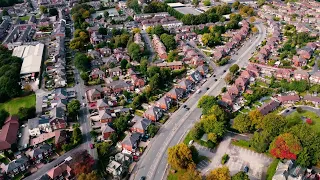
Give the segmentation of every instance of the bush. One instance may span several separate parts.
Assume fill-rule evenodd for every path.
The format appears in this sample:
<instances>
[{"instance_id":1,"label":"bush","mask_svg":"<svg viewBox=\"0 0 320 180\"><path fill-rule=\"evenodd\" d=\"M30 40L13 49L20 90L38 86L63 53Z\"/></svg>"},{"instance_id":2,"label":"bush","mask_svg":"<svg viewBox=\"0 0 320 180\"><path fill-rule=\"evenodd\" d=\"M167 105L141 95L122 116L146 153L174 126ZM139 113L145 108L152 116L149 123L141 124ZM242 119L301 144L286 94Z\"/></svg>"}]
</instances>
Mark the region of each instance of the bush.
<instances>
[{"instance_id":1,"label":"bush","mask_svg":"<svg viewBox=\"0 0 320 180\"><path fill-rule=\"evenodd\" d=\"M221 160L221 164L224 165L229 159L229 155L228 154L224 154Z\"/></svg>"},{"instance_id":2,"label":"bush","mask_svg":"<svg viewBox=\"0 0 320 180\"><path fill-rule=\"evenodd\" d=\"M303 111L304 110L300 107L296 107L298 108L296 109L298 113L302 113Z\"/></svg>"}]
</instances>

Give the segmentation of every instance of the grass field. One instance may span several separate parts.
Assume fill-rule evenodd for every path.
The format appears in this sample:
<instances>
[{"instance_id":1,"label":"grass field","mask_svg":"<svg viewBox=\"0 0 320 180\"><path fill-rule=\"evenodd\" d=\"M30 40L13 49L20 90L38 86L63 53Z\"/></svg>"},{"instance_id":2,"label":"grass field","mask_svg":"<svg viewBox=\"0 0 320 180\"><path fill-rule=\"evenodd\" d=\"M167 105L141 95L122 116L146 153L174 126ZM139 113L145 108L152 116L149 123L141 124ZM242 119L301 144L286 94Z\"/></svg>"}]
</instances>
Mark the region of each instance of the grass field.
<instances>
[{"instance_id":1,"label":"grass field","mask_svg":"<svg viewBox=\"0 0 320 180\"><path fill-rule=\"evenodd\" d=\"M36 105L36 96L35 94L31 94L31 95L23 97L16 98L12 99L11 100L4 103L0 103L0 109L4 109L10 113L12 115L17 114L19 110L20 107L32 107Z\"/></svg>"},{"instance_id":2,"label":"grass field","mask_svg":"<svg viewBox=\"0 0 320 180\"><path fill-rule=\"evenodd\" d=\"M315 113L311 111L305 111L304 109L304 111L300 113L296 112L293 113L288 116L288 118L296 116L301 116L299 117L305 116L303 117L310 118L312 121L312 125L311 125L313 129L314 129L318 132L320 132L320 117Z\"/></svg>"},{"instance_id":3,"label":"grass field","mask_svg":"<svg viewBox=\"0 0 320 180\"><path fill-rule=\"evenodd\" d=\"M268 180L272 180L272 178L274 175L276 171L277 166L279 162L279 159L274 159L273 161L268 168L266 176L267 176L266 179Z\"/></svg>"},{"instance_id":4,"label":"grass field","mask_svg":"<svg viewBox=\"0 0 320 180\"><path fill-rule=\"evenodd\" d=\"M18 17L23 21L28 21L30 17L28 16L24 16L22 17Z\"/></svg>"}]
</instances>

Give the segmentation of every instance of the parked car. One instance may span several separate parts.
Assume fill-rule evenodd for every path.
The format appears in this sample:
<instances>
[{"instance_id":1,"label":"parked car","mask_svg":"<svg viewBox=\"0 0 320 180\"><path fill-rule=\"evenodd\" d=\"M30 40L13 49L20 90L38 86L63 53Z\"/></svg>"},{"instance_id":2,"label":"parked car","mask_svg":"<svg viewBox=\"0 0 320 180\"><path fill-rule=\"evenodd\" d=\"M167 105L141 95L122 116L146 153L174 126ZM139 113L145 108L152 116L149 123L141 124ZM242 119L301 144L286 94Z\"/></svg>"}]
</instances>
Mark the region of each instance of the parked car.
<instances>
[{"instance_id":1,"label":"parked car","mask_svg":"<svg viewBox=\"0 0 320 180\"><path fill-rule=\"evenodd\" d=\"M90 148L93 149L94 149L94 145L92 144L90 144Z\"/></svg>"},{"instance_id":2,"label":"parked car","mask_svg":"<svg viewBox=\"0 0 320 180\"><path fill-rule=\"evenodd\" d=\"M147 177L143 176L139 179L142 180L146 180L146 178Z\"/></svg>"},{"instance_id":3,"label":"parked car","mask_svg":"<svg viewBox=\"0 0 320 180\"><path fill-rule=\"evenodd\" d=\"M193 144L194 140L190 140L189 142L189 146L191 146Z\"/></svg>"},{"instance_id":4,"label":"parked car","mask_svg":"<svg viewBox=\"0 0 320 180\"><path fill-rule=\"evenodd\" d=\"M246 173L250 172L249 171L249 167L247 166L245 166L243 171Z\"/></svg>"},{"instance_id":5,"label":"parked car","mask_svg":"<svg viewBox=\"0 0 320 180\"><path fill-rule=\"evenodd\" d=\"M188 106L186 105L181 106L184 108L185 108Z\"/></svg>"}]
</instances>

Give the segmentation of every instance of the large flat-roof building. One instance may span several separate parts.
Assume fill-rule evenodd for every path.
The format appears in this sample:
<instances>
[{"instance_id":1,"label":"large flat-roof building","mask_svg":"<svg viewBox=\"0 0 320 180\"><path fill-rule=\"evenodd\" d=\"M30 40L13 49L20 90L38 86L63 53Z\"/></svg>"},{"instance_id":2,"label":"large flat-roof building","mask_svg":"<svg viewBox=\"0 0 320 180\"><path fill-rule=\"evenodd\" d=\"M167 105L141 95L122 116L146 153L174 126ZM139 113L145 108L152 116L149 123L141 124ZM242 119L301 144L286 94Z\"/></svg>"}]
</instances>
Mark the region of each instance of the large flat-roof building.
<instances>
[{"instance_id":1,"label":"large flat-roof building","mask_svg":"<svg viewBox=\"0 0 320 180\"><path fill-rule=\"evenodd\" d=\"M22 45L14 48L13 53L12 55L23 59L22 67L21 68L20 75L26 77L31 77L35 78L40 72L42 60L44 48L44 44L40 43L39 43L35 45Z\"/></svg>"}]
</instances>

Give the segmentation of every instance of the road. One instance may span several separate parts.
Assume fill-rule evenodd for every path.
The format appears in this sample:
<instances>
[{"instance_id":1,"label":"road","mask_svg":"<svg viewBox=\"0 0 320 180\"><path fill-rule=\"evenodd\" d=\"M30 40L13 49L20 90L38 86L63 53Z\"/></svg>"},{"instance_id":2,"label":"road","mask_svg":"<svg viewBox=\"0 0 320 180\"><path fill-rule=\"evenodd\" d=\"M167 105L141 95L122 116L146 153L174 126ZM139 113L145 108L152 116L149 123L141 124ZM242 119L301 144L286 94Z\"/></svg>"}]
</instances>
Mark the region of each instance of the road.
<instances>
[{"instance_id":1,"label":"road","mask_svg":"<svg viewBox=\"0 0 320 180\"><path fill-rule=\"evenodd\" d=\"M178 109L161 128L158 134L153 138L145 152L136 166L135 170L134 170L130 179L134 179L139 180L141 176L145 176L151 180L161 180L165 178L165 174L167 166L167 148L173 146L181 141L188 131L193 125L200 117L202 113L200 109L196 107L198 101L201 96L205 94L202 93L198 94L194 93L185 103L191 110L187 111L183 108ZM255 51L256 47L261 43L266 36L266 30L262 23L257 23L256 25L259 31L258 38L253 37L252 42L246 42L242 48L238 51L238 55L232 56L232 59L236 59L232 63L237 63L241 68L248 64L248 60L251 56L251 53ZM222 67L220 67L214 70L215 72L216 78L212 77L207 80L208 81L201 86L204 87L209 87L210 89L206 92L202 90L207 95L218 95L225 84L223 77L227 74L227 69L232 65L229 64Z\"/></svg>"},{"instance_id":2,"label":"road","mask_svg":"<svg viewBox=\"0 0 320 180\"><path fill-rule=\"evenodd\" d=\"M146 32L145 30L141 30L141 35L144 40L146 46L150 53L148 61L151 62L152 62L153 59L155 55L155 52L152 46L152 43L149 36Z\"/></svg>"},{"instance_id":3,"label":"road","mask_svg":"<svg viewBox=\"0 0 320 180\"><path fill-rule=\"evenodd\" d=\"M311 107L311 106L300 105L295 107L300 107L304 110L313 112L317 114L319 117L320 115L320 109L318 108ZM278 114L284 115L282 116L287 116L295 112L298 109L293 109L290 107L288 108L287 108Z\"/></svg>"}]
</instances>

